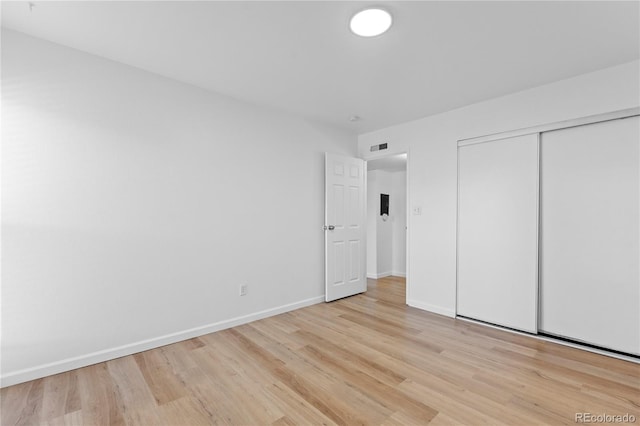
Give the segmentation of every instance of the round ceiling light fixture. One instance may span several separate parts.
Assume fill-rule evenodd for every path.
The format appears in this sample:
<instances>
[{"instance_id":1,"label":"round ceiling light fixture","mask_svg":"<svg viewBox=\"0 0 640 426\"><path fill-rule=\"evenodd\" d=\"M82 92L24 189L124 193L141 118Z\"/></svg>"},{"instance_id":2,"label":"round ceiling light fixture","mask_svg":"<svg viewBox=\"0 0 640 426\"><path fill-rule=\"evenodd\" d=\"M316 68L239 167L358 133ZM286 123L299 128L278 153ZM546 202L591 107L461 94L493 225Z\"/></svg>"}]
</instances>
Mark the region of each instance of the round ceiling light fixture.
<instances>
[{"instance_id":1,"label":"round ceiling light fixture","mask_svg":"<svg viewBox=\"0 0 640 426\"><path fill-rule=\"evenodd\" d=\"M384 33L391 27L392 21L392 17L390 13L385 10L378 8L368 8L357 13L351 18L350 25L350 29L355 34L364 37L373 37Z\"/></svg>"}]
</instances>

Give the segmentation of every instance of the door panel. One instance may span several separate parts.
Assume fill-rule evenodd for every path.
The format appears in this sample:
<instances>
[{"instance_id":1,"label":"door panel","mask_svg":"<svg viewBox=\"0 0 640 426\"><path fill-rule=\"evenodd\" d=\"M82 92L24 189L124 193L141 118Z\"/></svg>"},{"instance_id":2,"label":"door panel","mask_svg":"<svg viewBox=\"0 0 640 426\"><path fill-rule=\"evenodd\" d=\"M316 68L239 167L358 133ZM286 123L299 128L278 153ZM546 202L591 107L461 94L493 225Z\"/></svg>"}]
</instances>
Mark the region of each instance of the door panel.
<instances>
[{"instance_id":1,"label":"door panel","mask_svg":"<svg viewBox=\"0 0 640 426\"><path fill-rule=\"evenodd\" d=\"M538 209L538 135L534 134L463 146L458 149L459 172L458 211L458 253L457 314L468 317L516 329L532 332L537 331Z\"/></svg>"},{"instance_id":2,"label":"door panel","mask_svg":"<svg viewBox=\"0 0 640 426\"><path fill-rule=\"evenodd\" d=\"M630 353L640 354L640 216L639 212L640 200L640 117L632 117L543 133L541 143L541 303L540 331Z\"/></svg>"},{"instance_id":3,"label":"door panel","mask_svg":"<svg viewBox=\"0 0 640 426\"><path fill-rule=\"evenodd\" d=\"M365 162L360 159L326 153L325 158L325 226L334 229L325 229L325 253L326 285L325 298L327 302L366 291L366 275L365 271L366 247L366 215L365 192L366 173Z\"/></svg>"}]
</instances>

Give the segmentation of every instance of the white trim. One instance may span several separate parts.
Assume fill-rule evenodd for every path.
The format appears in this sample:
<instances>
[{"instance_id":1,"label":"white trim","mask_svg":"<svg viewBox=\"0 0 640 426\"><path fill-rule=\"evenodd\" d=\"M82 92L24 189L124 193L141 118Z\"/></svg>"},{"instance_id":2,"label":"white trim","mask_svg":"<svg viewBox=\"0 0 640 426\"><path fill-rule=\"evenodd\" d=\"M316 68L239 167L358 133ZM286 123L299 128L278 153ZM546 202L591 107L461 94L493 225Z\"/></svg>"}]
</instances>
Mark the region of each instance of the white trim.
<instances>
[{"instance_id":1,"label":"white trim","mask_svg":"<svg viewBox=\"0 0 640 426\"><path fill-rule=\"evenodd\" d=\"M458 292L459 270L459 226L460 204L460 147L459 144L456 148L456 206L455 243L455 293L454 314L454 318L457 314L458 310L459 290Z\"/></svg>"},{"instance_id":2,"label":"white trim","mask_svg":"<svg viewBox=\"0 0 640 426\"><path fill-rule=\"evenodd\" d=\"M437 314L446 316L451 318L455 318L456 314L454 309L447 308L435 305L430 304L415 300L407 300L407 305L423 310Z\"/></svg>"},{"instance_id":3,"label":"white trim","mask_svg":"<svg viewBox=\"0 0 640 426\"><path fill-rule=\"evenodd\" d=\"M3 374L0 378L0 387L5 387L48 376L133 354L226 329L287 312L323 302L324 295L311 298L273 308L242 316L157 337L91 353L25 369Z\"/></svg>"},{"instance_id":4,"label":"white trim","mask_svg":"<svg viewBox=\"0 0 640 426\"><path fill-rule=\"evenodd\" d=\"M541 227L541 218L540 211L541 195L540 197L541 186L540 182L541 176L541 133L536 133L536 163L537 161L536 169L537 173L536 186L536 247L535 272L536 276L535 281L535 291L534 295L535 305L535 324L534 329L536 333L539 331L540 317L541 319L540 310L541 306L540 301L540 281L541 271L540 267Z\"/></svg>"},{"instance_id":5,"label":"white trim","mask_svg":"<svg viewBox=\"0 0 640 426\"><path fill-rule=\"evenodd\" d=\"M365 228L364 235L362 239L364 247L363 266L359 265L361 271L363 271L365 276L363 285L364 285L363 293L368 290L368 285L367 280L368 276L367 272L368 266L368 257L367 253L368 237L369 237L368 232L368 163L366 159L362 159L363 163L363 180L364 178L363 187L364 203L363 207L364 213L362 216L363 224ZM326 182L326 176L325 179Z\"/></svg>"},{"instance_id":6,"label":"white trim","mask_svg":"<svg viewBox=\"0 0 640 426\"><path fill-rule=\"evenodd\" d=\"M535 339L570 347L618 359L635 363L640 365L640 359L634 357L612 352L602 349L595 348L577 343L562 340L547 336L528 333L503 327L464 317L456 317L456 319L467 322L507 332L524 336L530 337Z\"/></svg>"},{"instance_id":7,"label":"white trim","mask_svg":"<svg viewBox=\"0 0 640 426\"><path fill-rule=\"evenodd\" d=\"M640 115L640 107L625 109L607 113L599 114L551 123L503 132L476 137L457 140L458 147L463 146L505 139L534 133L538 133L590 124L600 122L626 118L631 116Z\"/></svg>"},{"instance_id":8,"label":"white trim","mask_svg":"<svg viewBox=\"0 0 640 426\"><path fill-rule=\"evenodd\" d=\"M367 278L374 279L378 279L388 277L394 274L391 273L393 272L388 271L390 272L376 273L367 273Z\"/></svg>"},{"instance_id":9,"label":"white trim","mask_svg":"<svg viewBox=\"0 0 640 426\"><path fill-rule=\"evenodd\" d=\"M387 277L391 276L400 277L406 277L406 273L397 271L393 271L389 272L386 272L378 274L372 273L367 273L367 278L372 279L378 279Z\"/></svg>"},{"instance_id":10,"label":"white trim","mask_svg":"<svg viewBox=\"0 0 640 426\"><path fill-rule=\"evenodd\" d=\"M406 170L406 182L405 180L406 188L406 198L405 225L406 229L405 236L405 278L406 276L405 285L405 302L408 306L411 292L410 265L410 249L411 227L410 221L412 217L411 204L410 167L411 157L409 148L407 148L406 153L407 157Z\"/></svg>"}]
</instances>

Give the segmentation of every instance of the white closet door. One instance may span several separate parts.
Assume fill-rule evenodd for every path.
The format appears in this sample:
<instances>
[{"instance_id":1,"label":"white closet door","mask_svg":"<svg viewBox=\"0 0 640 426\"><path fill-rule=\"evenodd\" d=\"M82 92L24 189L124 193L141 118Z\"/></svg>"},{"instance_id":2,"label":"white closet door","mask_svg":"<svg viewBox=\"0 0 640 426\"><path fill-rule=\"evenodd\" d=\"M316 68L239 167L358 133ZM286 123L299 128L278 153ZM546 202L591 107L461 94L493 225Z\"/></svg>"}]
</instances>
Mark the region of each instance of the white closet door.
<instances>
[{"instance_id":1,"label":"white closet door","mask_svg":"<svg viewBox=\"0 0 640 426\"><path fill-rule=\"evenodd\" d=\"M541 291L540 331L630 353L640 354L640 280L639 251L640 223L639 208L640 182L639 117L622 119L543 133L541 143Z\"/></svg>"},{"instance_id":2,"label":"white closet door","mask_svg":"<svg viewBox=\"0 0 640 426\"><path fill-rule=\"evenodd\" d=\"M459 174L458 225L458 283L457 314L468 317L516 329L532 332L537 332L538 213L538 135L534 134L458 147Z\"/></svg>"}]
</instances>

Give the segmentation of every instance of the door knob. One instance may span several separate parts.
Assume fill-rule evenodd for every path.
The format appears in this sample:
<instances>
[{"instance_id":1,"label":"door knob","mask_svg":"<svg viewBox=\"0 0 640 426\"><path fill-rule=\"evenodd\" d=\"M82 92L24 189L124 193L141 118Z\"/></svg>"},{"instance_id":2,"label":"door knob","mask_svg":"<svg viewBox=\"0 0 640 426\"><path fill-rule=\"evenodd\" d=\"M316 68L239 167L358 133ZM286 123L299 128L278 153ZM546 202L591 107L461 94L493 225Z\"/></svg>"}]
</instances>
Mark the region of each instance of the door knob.
<instances>
[{"instance_id":1,"label":"door knob","mask_svg":"<svg viewBox=\"0 0 640 426\"><path fill-rule=\"evenodd\" d=\"M335 228L335 226L333 225L324 225L323 228L323 230L334 230Z\"/></svg>"}]
</instances>

